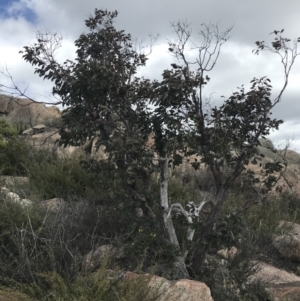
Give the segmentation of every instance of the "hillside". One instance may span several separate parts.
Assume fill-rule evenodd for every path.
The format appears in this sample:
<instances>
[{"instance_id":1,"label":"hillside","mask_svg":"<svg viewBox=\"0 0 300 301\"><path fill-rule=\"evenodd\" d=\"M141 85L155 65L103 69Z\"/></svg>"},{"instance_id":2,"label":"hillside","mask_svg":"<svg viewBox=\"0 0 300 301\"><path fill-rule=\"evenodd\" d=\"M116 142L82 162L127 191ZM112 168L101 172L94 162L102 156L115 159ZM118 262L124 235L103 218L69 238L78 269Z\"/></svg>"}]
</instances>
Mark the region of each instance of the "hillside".
<instances>
[{"instance_id":1,"label":"hillside","mask_svg":"<svg viewBox=\"0 0 300 301\"><path fill-rule=\"evenodd\" d=\"M227 194L228 202L218 220L218 226L201 272L195 272L191 263L198 250L203 247L196 239L186 260L191 279L182 279L180 271L173 263L176 253L165 240L158 221L153 216L159 214L157 199L159 195L157 181L159 176L157 171L152 174L150 191L142 191L147 201L143 204L128 190L129 174L124 179L115 169L109 169L104 160L98 166L93 159L79 148L74 152L59 153L58 149L32 145L35 135L44 138L55 130L51 125L29 128L22 134L9 136L0 143L1 192L0 211L0 243L2 258L0 265L0 300L78 300L116 300L116 294L126 300L151 300L168 301L175 300L256 300L300 300L300 243L298 238L300 226L300 200L299 196L300 154L290 150L285 152L275 149L270 141L262 140L259 150L264 156L262 163L276 160L282 162L286 160L288 164L278 184L282 189L273 191L263 203L255 205L243 214L235 214L248 202L257 197L254 187L238 184ZM170 175L169 194L171 202L178 202L185 206L192 200L197 204L205 198L208 202L199 216L196 231L201 230L202 222L210 209L210 197L214 198L214 188L211 176L206 169L194 170L187 164L174 169ZM38 106L20 115L25 123L36 112L42 112L40 118L58 117L56 109ZM173 220L176 228L180 229L179 238L182 247L186 246L185 231L188 225L178 213ZM2 135L8 135L17 123L18 117L12 108L4 120L13 120L8 128L2 121ZM6 98L6 109L17 106ZM256 166L248 165L259 174L260 170Z\"/></svg>"}]
</instances>

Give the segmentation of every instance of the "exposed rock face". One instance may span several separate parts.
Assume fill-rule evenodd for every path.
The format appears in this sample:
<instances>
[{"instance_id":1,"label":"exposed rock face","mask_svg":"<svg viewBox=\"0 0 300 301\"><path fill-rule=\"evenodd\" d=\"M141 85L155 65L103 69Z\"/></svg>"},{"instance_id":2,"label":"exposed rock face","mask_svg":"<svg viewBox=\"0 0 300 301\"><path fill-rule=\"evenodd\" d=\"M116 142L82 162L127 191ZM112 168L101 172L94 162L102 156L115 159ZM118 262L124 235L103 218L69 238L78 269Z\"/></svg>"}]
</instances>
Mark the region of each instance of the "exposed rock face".
<instances>
[{"instance_id":1,"label":"exposed rock face","mask_svg":"<svg viewBox=\"0 0 300 301\"><path fill-rule=\"evenodd\" d=\"M59 155L73 154L76 151L81 150L91 155L95 158L102 160L108 159L108 155L105 152L105 146L100 146L98 149L96 145L98 138L93 138L80 147L71 146L63 147L58 147L57 141L61 138L58 132L59 130L57 127L47 126L43 124L39 124L22 132L23 138L28 142L30 146L35 148L48 150L48 151L57 153Z\"/></svg>"},{"instance_id":2,"label":"exposed rock face","mask_svg":"<svg viewBox=\"0 0 300 301\"><path fill-rule=\"evenodd\" d=\"M61 114L57 107L53 106L47 107L43 104L35 103L30 100L23 98L17 98L10 96L4 95L0 95L0 114L4 117L13 122L21 122L27 124L31 124L35 125L41 123L46 123L44 122L51 123L55 119L59 118Z\"/></svg>"},{"instance_id":3,"label":"exposed rock face","mask_svg":"<svg viewBox=\"0 0 300 301\"><path fill-rule=\"evenodd\" d=\"M282 235L278 235L274 236L273 240L273 244L274 246L284 258L290 259L295 261L300 262L300 225L291 222L281 221L278 227L282 232Z\"/></svg>"},{"instance_id":4,"label":"exposed rock face","mask_svg":"<svg viewBox=\"0 0 300 301\"><path fill-rule=\"evenodd\" d=\"M275 148L271 140L269 139L265 139L261 138L260 140L259 138L260 146L268 149L269 149L274 152L275 150Z\"/></svg>"},{"instance_id":5,"label":"exposed rock face","mask_svg":"<svg viewBox=\"0 0 300 301\"><path fill-rule=\"evenodd\" d=\"M180 301L213 301L210 290L205 283L184 279L179 280L175 281L170 281L158 276L152 276L149 283L150 287L160 295L157 301L175 301L173 300ZM130 272L128 272L124 274L125 279L126 278L136 279L137 277L141 277L143 276Z\"/></svg>"},{"instance_id":6,"label":"exposed rock face","mask_svg":"<svg viewBox=\"0 0 300 301\"><path fill-rule=\"evenodd\" d=\"M250 282L255 282L260 281L270 295L270 300L275 301L289 300L290 301L300 301L300 277L281 269L279 269L271 265L261 262L260 261L258 271L250 277Z\"/></svg>"}]
</instances>

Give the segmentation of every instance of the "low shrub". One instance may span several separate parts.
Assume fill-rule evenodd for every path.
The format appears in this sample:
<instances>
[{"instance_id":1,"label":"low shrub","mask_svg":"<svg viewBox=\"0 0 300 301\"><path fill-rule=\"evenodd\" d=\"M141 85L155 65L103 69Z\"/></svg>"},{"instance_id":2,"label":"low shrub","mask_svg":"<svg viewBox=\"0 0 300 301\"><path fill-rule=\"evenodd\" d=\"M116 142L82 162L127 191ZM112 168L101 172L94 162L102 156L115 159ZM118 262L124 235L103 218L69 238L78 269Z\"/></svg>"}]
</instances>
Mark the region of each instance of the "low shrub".
<instances>
[{"instance_id":1,"label":"low shrub","mask_svg":"<svg viewBox=\"0 0 300 301\"><path fill-rule=\"evenodd\" d=\"M0 173L4 175L15 176L22 176L27 175L27 167L29 159L29 146L17 136L18 132L18 128L11 125L4 120L0 118Z\"/></svg>"},{"instance_id":2,"label":"low shrub","mask_svg":"<svg viewBox=\"0 0 300 301\"><path fill-rule=\"evenodd\" d=\"M149 284L151 276L143 275L135 277L121 278L118 270L107 270L104 263L99 270L91 274L77 277L73 282L67 282L62 276L55 272L43 273L39 274L38 278L34 283L26 284L22 284L11 281L7 279L6 281L13 289L4 288L4 292L0 290L0 298L5 295L9 298L17 298L6 300L27 301L47 301L68 300L97 301L113 301L117 300L128 301L136 300L153 301L157 300L164 291L160 286L154 287Z\"/></svg>"},{"instance_id":3,"label":"low shrub","mask_svg":"<svg viewBox=\"0 0 300 301\"><path fill-rule=\"evenodd\" d=\"M86 195L89 190L98 190L100 184L101 187L101 178L94 173L91 173L85 170L80 163L80 158L73 156L58 158L60 157L51 156L39 158L43 155L44 151L40 151L39 157L37 160L31 162L29 169L30 184L33 190L44 199L48 199L56 197L67 199Z\"/></svg>"}]
</instances>

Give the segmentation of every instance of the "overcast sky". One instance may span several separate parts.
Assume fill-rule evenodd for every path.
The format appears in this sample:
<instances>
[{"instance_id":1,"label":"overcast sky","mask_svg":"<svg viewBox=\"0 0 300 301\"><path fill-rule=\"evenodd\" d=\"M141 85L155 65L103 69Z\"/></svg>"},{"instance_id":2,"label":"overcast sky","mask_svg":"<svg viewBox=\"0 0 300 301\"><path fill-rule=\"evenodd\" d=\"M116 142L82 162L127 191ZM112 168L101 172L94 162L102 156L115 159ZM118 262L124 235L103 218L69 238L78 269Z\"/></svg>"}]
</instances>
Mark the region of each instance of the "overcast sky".
<instances>
[{"instance_id":1,"label":"overcast sky","mask_svg":"<svg viewBox=\"0 0 300 301\"><path fill-rule=\"evenodd\" d=\"M271 41L273 37L270 33L275 30L285 29L286 36L292 38L300 37L300 0L294 0L281 1L275 0L187 0L84 0L0 0L0 71L4 71L7 67L16 84L24 90L28 85L27 94L37 100L48 100L52 87L51 82L43 81L35 75L33 67L29 64L24 62L19 52L23 46L35 43L36 30L43 31L60 32L64 39L63 46L59 51L57 58L62 62L67 59L73 59L75 55L74 41L86 30L84 22L96 8L100 9L117 10L119 15L116 21L116 27L130 33L134 39L142 39L147 43L149 35L159 34L159 39L150 57L146 68L142 69L140 73L152 79L159 79L163 70L169 67L174 60L169 55L167 41L175 37L171 25L174 21L183 20L191 23L194 35L194 42L200 44L197 33L203 23L218 23L221 31L233 25L232 36L228 42L223 45L218 63L210 76L212 82L205 88L207 97L211 96L212 103L219 104L221 95L228 97L240 86L248 83L255 77L267 76L271 79L274 90L274 97L281 88L283 83L283 69L278 57L269 53L264 53L258 56L252 54L256 41ZM279 131L272 133L270 137L276 146L282 145L286 139L293 139L292 148L300 153L300 55L292 70L288 87L281 102L274 110L274 116L285 121ZM9 79L0 74L0 83L10 85Z\"/></svg>"}]
</instances>

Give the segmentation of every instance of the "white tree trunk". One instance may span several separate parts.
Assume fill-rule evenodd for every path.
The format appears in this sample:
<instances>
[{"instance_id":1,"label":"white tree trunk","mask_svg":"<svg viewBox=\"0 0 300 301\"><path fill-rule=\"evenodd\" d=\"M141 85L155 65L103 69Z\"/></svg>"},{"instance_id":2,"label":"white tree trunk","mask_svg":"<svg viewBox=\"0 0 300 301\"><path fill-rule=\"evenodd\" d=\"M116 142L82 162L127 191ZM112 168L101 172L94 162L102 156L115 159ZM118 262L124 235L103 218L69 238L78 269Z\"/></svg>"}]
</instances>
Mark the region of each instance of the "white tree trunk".
<instances>
[{"instance_id":1,"label":"white tree trunk","mask_svg":"<svg viewBox=\"0 0 300 301\"><path fill-rule=\"evenodd\" d=\"M166 153L164 156L161 156L160 165L160 197L163 221L164 223L164 228L167 240L180 252L179 248L179 244L175 230L172 220L168 215L170 210L169 206L168 195L168 161ZM184 256L177 256L175 261L174 266L180 272L181 278L189 278L189 274L186 268Z\"/></svg>"},{"instance_id":2,"label":"white tree trunk","mask_svg":"<svg viewBox=\"0 0 300 301\"><path fill-rule=\"evenodd\" d=\"M167 155L165 155L160 162L160 194L161 208L163 212L163 218L164 226L166 234L168 241L176 247L178 248L179 247L179 243L177 237L173 224L172 219L168 217L169 210L168 191L168 162Z\"/></svg>"}]
</instances>

